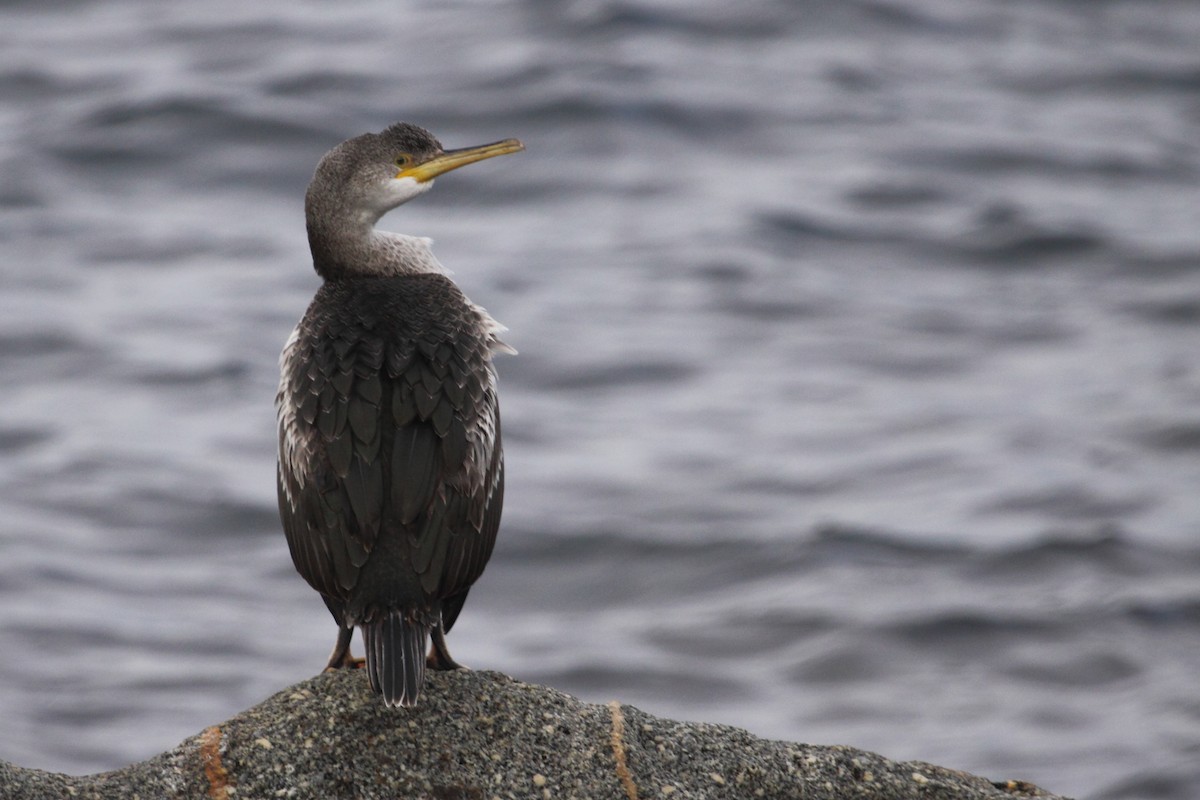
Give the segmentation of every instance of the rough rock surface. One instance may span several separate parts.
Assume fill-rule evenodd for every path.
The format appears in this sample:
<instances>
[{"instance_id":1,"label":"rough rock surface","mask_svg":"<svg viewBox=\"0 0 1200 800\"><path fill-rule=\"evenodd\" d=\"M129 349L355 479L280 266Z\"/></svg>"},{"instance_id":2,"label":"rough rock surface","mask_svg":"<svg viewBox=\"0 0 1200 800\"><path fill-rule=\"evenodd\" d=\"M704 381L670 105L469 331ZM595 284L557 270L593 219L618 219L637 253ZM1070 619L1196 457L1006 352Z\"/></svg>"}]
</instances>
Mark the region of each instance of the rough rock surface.
<instances>
[{"instance_id":1,"label":"rough rock surface","mask_svg":"<svg viewBox=\"0 0 1200 800\"><path fill-rule=\"evenodd\" d=\"M817 746L762 740L734 727L660 720L627 705L590 705L555 690L525 684L493 672L430 673L420 708L388 710L370 691L362 671L343 670L307 680L149 760L113 772L77 777L26 769L0 762L0 799L43 800L50 798L204 798L234 800L238 798L480 800L496 798L578 798L582 800L633 800L699 798L839 799L984 798L1054 797L1027 783L997 782L920 762L893 762L875 754L846 747Z\"/></svg>"}]
</instances>

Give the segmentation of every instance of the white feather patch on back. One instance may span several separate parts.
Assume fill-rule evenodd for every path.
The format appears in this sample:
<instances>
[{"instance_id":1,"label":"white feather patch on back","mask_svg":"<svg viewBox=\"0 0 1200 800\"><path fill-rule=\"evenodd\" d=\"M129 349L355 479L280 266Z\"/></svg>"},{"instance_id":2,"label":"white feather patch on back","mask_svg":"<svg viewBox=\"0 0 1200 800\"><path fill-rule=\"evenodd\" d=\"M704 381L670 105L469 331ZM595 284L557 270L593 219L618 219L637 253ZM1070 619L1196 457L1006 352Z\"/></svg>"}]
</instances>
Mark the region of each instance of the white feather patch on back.
<instances>
[{"instance_id":1,"label":"white feather patch on back","mask_svg":"<svg viewBox=\"0 0 1200 800\"><path fill-rule=\"evenodd\" d=\"M481 322L489 342L489 348L492 354L502 353L512 355L519 354L516 349L499 338L500 334L507 332L508 328L493 318L484 307L471 303L472 307L480 317Z\"/></svg>"}]
</instances>

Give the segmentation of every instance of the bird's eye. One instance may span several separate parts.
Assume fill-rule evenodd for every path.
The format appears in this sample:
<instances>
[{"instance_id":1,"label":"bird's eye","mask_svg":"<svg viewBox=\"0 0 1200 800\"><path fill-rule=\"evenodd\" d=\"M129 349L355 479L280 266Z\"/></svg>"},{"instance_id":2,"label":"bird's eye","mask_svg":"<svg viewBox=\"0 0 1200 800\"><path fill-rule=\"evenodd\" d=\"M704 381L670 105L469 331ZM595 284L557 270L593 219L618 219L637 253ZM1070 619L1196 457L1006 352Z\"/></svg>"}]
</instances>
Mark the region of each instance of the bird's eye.
<instances>
[{"instance_id":1,"label":"bird's eye","mask_svg":"<svg viewBox=\"0 0 1200 800\"><path fill-rule=\"evenodd\" d=\"M394 164L398 167L404 168L412 165L413 161L413 157L409 154L405 153L395 157Z\"/></svg>"}]
</instances>

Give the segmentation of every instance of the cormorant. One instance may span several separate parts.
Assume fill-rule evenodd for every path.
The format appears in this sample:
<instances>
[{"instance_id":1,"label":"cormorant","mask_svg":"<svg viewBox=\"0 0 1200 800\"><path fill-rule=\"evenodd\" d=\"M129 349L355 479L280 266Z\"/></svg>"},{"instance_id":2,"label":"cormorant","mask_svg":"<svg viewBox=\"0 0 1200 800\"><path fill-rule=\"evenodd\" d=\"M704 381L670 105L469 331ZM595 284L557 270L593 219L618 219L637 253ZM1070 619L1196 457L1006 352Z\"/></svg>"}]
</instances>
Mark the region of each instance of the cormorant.
<instances>
[{"instance_id":1,"label":"cormorant","mask_svg":"<svg viewBox=\"0 0 1200 800\"><path fill-rule=\"evenodd\" d=\"M415 706L423 685L428 637L433 637L427 665L435 669L457 669L444 640L491 554L501 515L504 475L494 353L514 352L497 337L506 329L464 296L433 255L428 239L375 230L375 223L387 212L430 189L436 176L472 162L524 149L516 139L447 152L427 130L399 122L378 133L365 134L341 143L322 157L306 195L307 230L315 271L325 280L283 349L277 404L279 435L277 483L281 516L292 558L299 573L321 594L340 629L326 669L354 665L349 646L355 625L362 630L370 684L389 706Z\"/></svg>"}]
</instances>

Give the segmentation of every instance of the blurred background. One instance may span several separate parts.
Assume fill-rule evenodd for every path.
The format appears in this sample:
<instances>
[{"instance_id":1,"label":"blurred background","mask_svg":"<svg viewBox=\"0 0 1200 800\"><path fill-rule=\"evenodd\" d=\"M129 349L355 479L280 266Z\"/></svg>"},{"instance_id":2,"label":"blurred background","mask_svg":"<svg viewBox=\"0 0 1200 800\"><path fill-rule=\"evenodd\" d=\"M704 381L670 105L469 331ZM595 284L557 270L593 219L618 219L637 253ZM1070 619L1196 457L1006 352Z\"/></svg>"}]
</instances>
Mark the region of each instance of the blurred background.
<instances>
[{"instance_id":1,"label":"blurred background","mask_svg":"<svg viewBox=\"0 0 1200 800\"><path fill-rule=\"evenodd\" d=\"M449 148L519 136L528 152L445 176L431 194L385 218L383 228L430 236L465 292L507 326L520 356L500 360L509 481L500 544L449 640L457 659L601 702L616 698L662 716L736 724L764 737L860 747L1094 798L1192 798L1200 773L1200 6L1192 3L967 0L503 2L62 2L0 4L0 759L79 774L139 761L319 670L335 637L332 618L291 565L275 510L273 401L279 350L316 288L303 227L303 192L321 154L341 140L404 119L432 129Z\"/></svg>"}]
</instances>

